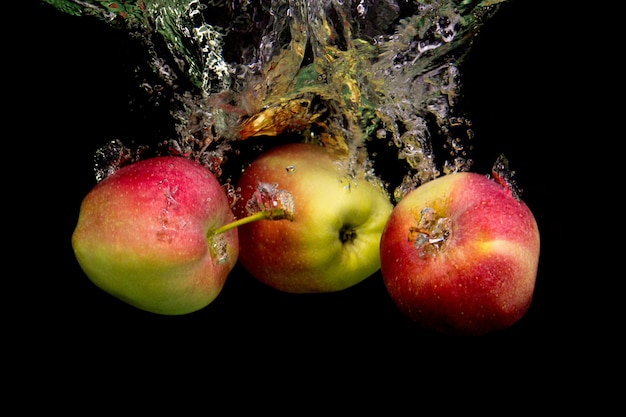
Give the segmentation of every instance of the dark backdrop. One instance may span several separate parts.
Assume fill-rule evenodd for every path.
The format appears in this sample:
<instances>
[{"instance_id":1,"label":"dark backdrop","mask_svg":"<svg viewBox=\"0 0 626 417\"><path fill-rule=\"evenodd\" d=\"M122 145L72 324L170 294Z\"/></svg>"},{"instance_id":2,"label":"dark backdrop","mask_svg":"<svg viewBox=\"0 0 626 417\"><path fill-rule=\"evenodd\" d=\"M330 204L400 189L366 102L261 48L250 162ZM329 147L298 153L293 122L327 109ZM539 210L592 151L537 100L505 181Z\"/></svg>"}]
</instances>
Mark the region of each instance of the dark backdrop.
<instances>
[{"instance_id":1,"label":"dark backdrop","mask_svg":"<svg viewBox=\"0 0 626 417\"><path fill-rule=\"evenodd\" d=\"M114 370L120 377L130 370L188 369L209 380L219 366L228 366L232 385L266 386L268 375L280 375L276 388L286 385L297 391L297 386L316 377L333 386L358 383L372 387L381 381L418 381L426 368L442 369L428 380L444 384L452 369L462 369L461 382L469 384L480 373L512 385L522 374L546 380L576 373L564 353L598 330L588 323L573 293L579 283L565 265L576 259L561 252L568 226L559 185L564 182L560 148L569 133L554 114L565 88L547 67L559 65L563 54L539 28L549 25L554 16L534 10L529 1L513 0L486 24L476 39L464 66L464 105L474 123L476 171L486 173L499 153L507 155L527 203L536 216L541 233L542 247L534 301L525 317L509 330L479 338L461 339L443 337L423 331L398 312L387 295L379 273L349 290L331 294L309 295L282 294L258 284L237 266L219 297L205 309L187 316L165 317L137 310L99 290L84 276L73 256L70 239L82 199L94 184L93 151L113 138L141 143L162 133L162 110L128 104L139 92L134 74L137 53L124 35L94 20L69 16L44 5L33 6L32 22L22 34L9 66L16 72L6 82L18 87L9 123L18 127L5 142L7 158L18 164L10 176L22 224L10 252L20 262L12 276L26 287L13 297L14 312L27 311L29 320L18 326L39 350L38 359L58 370L80 357L81 369Z\"/></svg>"}]
</instances>

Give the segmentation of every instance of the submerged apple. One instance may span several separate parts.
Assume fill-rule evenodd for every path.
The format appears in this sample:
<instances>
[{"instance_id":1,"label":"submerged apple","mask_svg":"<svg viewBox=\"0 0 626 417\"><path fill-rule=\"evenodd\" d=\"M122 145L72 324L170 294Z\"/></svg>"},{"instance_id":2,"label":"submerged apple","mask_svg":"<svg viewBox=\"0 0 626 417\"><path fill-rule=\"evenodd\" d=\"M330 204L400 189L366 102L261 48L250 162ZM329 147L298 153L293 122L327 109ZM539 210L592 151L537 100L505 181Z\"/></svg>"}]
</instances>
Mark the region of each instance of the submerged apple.
<instances>
[{"instance_id":1,"label":"submerged apple","mask_svg":"<svg viewBox=\"0 0 626 417\"><path fill-rule=\"evenodd\" d=\"M291 197L294 211L291 219L252 222L239 227L240 263L256 279L278 290L294 293L314 293L338 291L353 286L376 272L380 267L379 243L382 231L393 207L383 188L365 178L362 172L353 177L346 169L344 162L334 158L325 147L306 143L291 143L273 148L263 153L245 169L237 183L241 195L233 209L237 218L246 218L251 212L286 203L278 201L285 193Z\"/></svg>"},{"instance_id":2,"label":"submerged apple","mask_svg":"<svg viewBox=\"0 0 626 417\"><path fill-rule=\"evenodd\" d=\"M533 214L524 202L515 198L510 189L487 177L476 173L463 172L443 176L423 184L406 195L394 208L381 238L381 270L386 288L399 310L427 329L449 334L466 335L479 335L505 329L517 322L527 312L532 300L537 272L540 246L539 230Z\"/></svg>"},{"instance_id":3,"label":"submerged apple","mask_svg":"<svg viewBox=\"0 0 626 417\"><path fill-rule=\"evenodd\" d=\"M72 236L72 244L76 258L88 278L101 289L140 309L166 315L179 315L193 312L206 306L216 298L238 258L238 236L236 228L219 233L219 229L234 219L225 190L210 171L198 163L183 157L163 156L139 161L123 167L98 183L87 195L82 202L76 227Z\"/></svg>"}]
</instances>

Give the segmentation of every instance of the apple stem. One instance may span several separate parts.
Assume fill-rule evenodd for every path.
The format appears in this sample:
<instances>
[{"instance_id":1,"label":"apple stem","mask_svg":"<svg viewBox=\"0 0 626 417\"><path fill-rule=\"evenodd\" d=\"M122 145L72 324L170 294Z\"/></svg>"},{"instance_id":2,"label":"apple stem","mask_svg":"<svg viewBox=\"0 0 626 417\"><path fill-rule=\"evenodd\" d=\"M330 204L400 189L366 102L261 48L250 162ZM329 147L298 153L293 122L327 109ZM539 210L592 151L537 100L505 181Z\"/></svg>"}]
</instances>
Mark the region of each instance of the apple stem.
<instances>
[{"instance_id":1,"label":"apple stem","mask_svg":"<svg viewBox=\"0 0 626 417\"><path fill-rule=\"evenodd\" d=\"M255 221L262 220L272 220L289 219L285 210L279 209L269 209L267 210L259 211L242 218L235 220L220 227L211 232L212 235L216 235L227 231L245 224L251 223Z\"/></svg>"}]
</instances>

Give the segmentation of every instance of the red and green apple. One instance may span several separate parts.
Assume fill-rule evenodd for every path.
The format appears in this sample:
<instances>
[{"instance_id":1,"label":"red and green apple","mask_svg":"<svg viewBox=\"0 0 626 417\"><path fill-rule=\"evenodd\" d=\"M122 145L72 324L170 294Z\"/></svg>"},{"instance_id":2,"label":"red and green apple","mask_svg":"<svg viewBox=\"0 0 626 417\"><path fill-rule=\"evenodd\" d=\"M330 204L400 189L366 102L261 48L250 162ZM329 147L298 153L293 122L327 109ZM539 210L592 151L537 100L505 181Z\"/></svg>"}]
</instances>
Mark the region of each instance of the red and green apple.
<instances>
[{"instance_id":1,"label":"red and green apple","mask_svg":"<svg viewBox=\"0 0 626 417\"><path fill-rule=\"evenodd\" d=\"M82 201L76 226L72 236L72 246L79 265L92 282L103 290L140 309L164 315L179 315L193 312L210 304L219 294L238 257L238 232L236 228L223 229L235 219L226 192L214 175L202 165L185 157L160 156L143 160L124 166L95 185Z\"/></svg>"},{"instance_id":2,"label":"red and green apple","mask_svg":"<svg viewBox=\"0 0 626 417\"><path fill-rule=\"evenodd\" d=\"M338 291L356 285L380 269L380 236L393 207L387 193L376 181L365 176L365 169L357 169L355 174L348 169L349 163L336 156L323 146L310 143L291 143L274 147L262 153L245 168L237 183L240 196L233 209L237 218L245 218L256 211L265 209L276 203L275 195L291 195L293 210L291 219L253 222L239 226L240 264L257 280L278 290L293 293L317 293Z\"/></svg>"},{"instance_id":3,"label":"red and green apple","mask_svg":"<svg viewBox=\"0 0 626 417\"><path fill-rule=\"evenodd\" d=\"M481 335L509 328L524 316L532 301L538 267L540 244L539 230L534 216L526 204L514 196L509 187L477 173L461 172L442 176L421 185L410 192L396 204L382 234L380 247L381 271L385 285L392 299L401 312L425 328L446 334L465 335Z\"/></svg>"}]
</instances>

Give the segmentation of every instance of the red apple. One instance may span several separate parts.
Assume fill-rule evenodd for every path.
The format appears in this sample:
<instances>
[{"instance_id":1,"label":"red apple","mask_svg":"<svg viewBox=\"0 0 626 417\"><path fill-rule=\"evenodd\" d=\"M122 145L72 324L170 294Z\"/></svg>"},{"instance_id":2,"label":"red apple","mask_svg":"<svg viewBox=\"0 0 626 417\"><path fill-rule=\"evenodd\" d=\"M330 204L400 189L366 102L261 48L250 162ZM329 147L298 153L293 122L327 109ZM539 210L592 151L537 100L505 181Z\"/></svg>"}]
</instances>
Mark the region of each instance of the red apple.
<instances>
[{"instance_id":1,"label":"red apple","mask_svg":"<svg viewBox=\"0 0 626 417\"><path fill-rule=\"evenodd\" d=\"M386 288L400 311L425 328L443 333L459 335L481 335L508 328L518 321L529 308L533 295L538 265L540 246L539 232L535 218L525 203L515 198L510 189L487 177L476 173L465 172L445 175L425 183L413 190L397 203L388 221L381 238L381 271Z\"/></svg>"},{"instance_id":2,"label":"red apple","mask_svg":"<svg viewBox=\"0 0 626 417\"><path fill-rule=\"evenodd\" d=\"M240 263L253 277L273 288L290 293L314 293L338 291L359 283L380 269L379 246L381 233L393 207L385 190L376 181L367 179L362 169L353 176L347 169L348 163L335 157L324 147L307 143L291 143L273 148L263 153L245 169L237 183L241 195L233 209L237 218L243 218L258 210L262 210L275 204L279 207L285 205L276 198L289 194L294 208L292 219L256 221L239 226L240 250Z\"/></svg>"},{"instance_id":3,"label":"red apple","mask_svg":"<svg viewBox=\"0 0 626 417\"><path fill-rule=\"evenodd\" d=\"M103 290L140 309L160 314L175 315L190 313L206 306L216 298L238 258L238 234L236 228L217 234L218 229L234 220L229 200L222 186L210 171L198 163L184 157L162 156L139 161L123 167L98 183L87 195L82 202L76 227L72 236L72 245L78 262L89 279Z\"/></svg>"}]
</instances>

